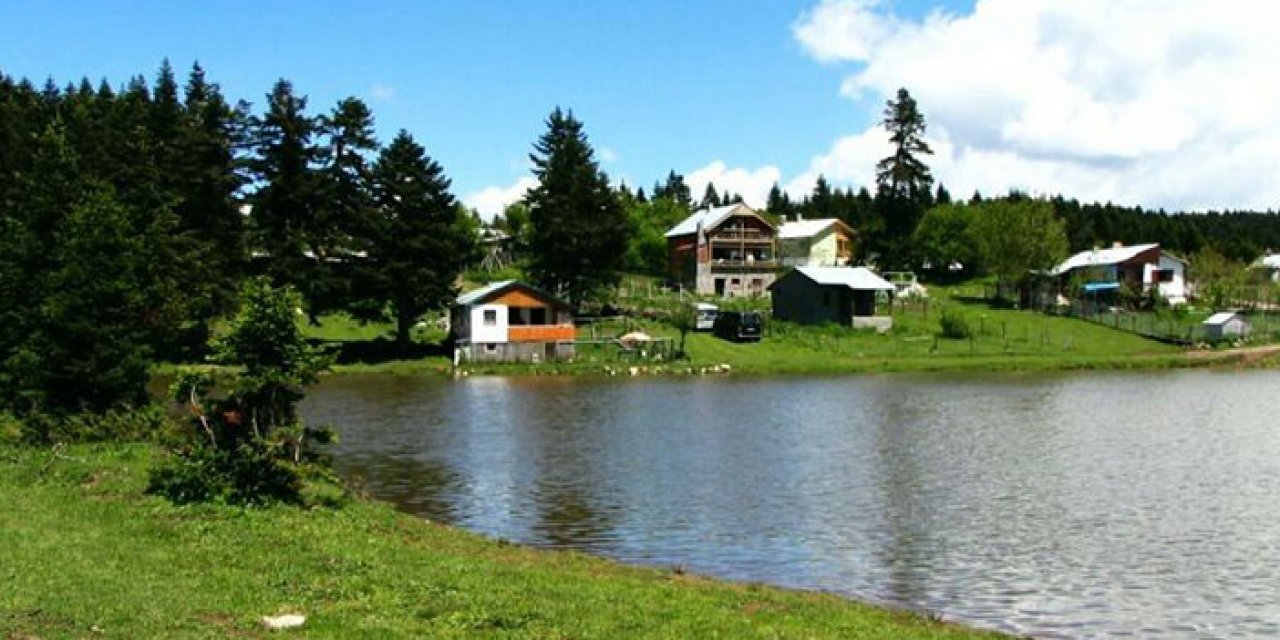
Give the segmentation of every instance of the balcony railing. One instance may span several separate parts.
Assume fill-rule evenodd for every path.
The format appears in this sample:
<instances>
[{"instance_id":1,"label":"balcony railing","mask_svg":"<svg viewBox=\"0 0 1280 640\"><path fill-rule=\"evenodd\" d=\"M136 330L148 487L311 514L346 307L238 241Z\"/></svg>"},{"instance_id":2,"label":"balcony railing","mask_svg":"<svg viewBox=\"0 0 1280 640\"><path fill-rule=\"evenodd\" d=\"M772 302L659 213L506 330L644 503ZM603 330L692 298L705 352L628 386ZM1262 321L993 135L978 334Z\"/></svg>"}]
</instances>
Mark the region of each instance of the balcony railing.
<instances>
[{"instance_id":1,"label":"balcony railing","mask_svg":"<svg viewBox=\"0 0 1280 640\"><path fill-rule=\"evenodd\" d=\"M716 259L711 261L712 270L770 270L778 268L781 264L776 260L752 260L730 259Z\"/></svg>"},{"instance_id":2,"label":"balcony railing","mask_svg":"<svg viewBox=\"0 0 1280 640\"><path fill-rule=\"evenodd\" d=\"M576 338L576 329L572 324L566 325L512 325L508 327L508 340L512 342L544 342L571 341Z\"/></svg>"},{"instance_id":3,"label":"balcony railing","mask_svg":"<svg viewBox=\"0 0 1280 640\"><path fill-rule=\"evenodd\" d=\"M712 242L723 241L731 241L735 242L748 241L771 242L774 240L774 235L757 229L747 229L743 230L733 229L721 230L713 234L710 239Z\"/></svg>"}]
</instances>

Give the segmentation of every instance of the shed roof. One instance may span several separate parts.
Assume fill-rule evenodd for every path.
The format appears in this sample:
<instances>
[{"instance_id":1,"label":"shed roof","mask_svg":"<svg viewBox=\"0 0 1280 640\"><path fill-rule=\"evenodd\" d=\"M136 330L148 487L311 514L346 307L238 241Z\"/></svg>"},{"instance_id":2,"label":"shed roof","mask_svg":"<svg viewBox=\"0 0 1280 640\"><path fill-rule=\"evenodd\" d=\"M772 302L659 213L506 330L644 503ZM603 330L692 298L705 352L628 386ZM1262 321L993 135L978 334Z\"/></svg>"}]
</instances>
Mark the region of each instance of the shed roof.
<instances>
[{"instance_id":1,"label":"shed roof","mask_svg":"<svg viewBox=\"0 0 1280 640\"><path fill-rule=\"evenodd\" d=\"M844 225L838 218L827 218L825 219L803 220L783 223L779 228L777 236L781 239L792 239L809 238L819 235L836 224Z\"/></svg>"},{"instance_id":2,"label":"shed roof","mask_svg":"<svg viewBox=\"0 0 1280 640\"><path fill-rule=\"evenodd\" d=\"M699 226L708 230L714 228L734 213L740 208L749 213L756 213L750 207L740 203L703 209L696 211L666 232L665 237L672 237L692 234L696 233Z\"/></svg>"},{"instance_id":3,"label":"shed roof","mask_svg":"<svg viewBox=\"0 0 1280 640\"><path fill-rule=\"evenodd\" d=\"M825 285L845 286L853 290L895 291L894 285L885 280L870 270L864 267L819 267L801 266L794 270L817 284Z\"/></svg>"},{"instance_id":4,"label":"shed roof","mask_svg":"<svg viewBox=\"0 0 1280 640\"><path fill-rule=\"evenodd\" d=\"M1081 268L1100 266L1108 266L1123 263L1133 259L1138 255L1153 248L1159 248L1159 244L1155 243L1145 244L1104 249L1082 251L1072 256L1055 267L1051 273L1057 275Z\"/></svg>"},{"instance_id":5,"label":"shed roof","mask_svg":"<svg viewBox=\"0 0 1280 640\"><path fill-rule=\"evenodd\" d=\"M1204 320L1202 324L1207 325L1224 325L1234 319L1244 319L1236 312L1219 312Z\"/></svg>"}]
</instances>

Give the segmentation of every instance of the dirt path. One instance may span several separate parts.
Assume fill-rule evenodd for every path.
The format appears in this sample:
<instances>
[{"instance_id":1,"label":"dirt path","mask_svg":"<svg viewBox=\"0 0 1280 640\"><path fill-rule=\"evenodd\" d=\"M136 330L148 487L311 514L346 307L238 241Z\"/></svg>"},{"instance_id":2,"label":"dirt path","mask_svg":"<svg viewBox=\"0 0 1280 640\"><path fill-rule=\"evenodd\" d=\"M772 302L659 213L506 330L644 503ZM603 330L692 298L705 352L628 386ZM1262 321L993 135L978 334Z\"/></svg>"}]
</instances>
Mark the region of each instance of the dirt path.
<instances>
[{"instance_id":1,"label":"dirt path","mask_svg":"<svg viewBox=\"0 0 1280 640\"><path fill-rule=\"evenodd\" d=\"M1187 351L1186 356L1190 359L1202 362L1236 362L1243 365L1252 364L1270 356L1280 353L1280 344L1267 345L1220 350L1212 350L1202 349Z\"/></svg>"}]
</instances>

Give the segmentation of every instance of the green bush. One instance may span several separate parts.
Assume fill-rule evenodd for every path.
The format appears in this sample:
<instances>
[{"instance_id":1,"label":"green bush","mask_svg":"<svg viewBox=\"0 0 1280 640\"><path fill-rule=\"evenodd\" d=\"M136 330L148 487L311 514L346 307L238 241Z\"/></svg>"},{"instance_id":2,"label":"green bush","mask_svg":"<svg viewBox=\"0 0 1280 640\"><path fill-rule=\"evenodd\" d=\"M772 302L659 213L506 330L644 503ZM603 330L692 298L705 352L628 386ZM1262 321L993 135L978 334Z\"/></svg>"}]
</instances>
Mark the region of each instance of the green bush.
<instances>
[{"instance_id":1,"label":"green bush","mask_svg":"<svg viewBox=\"0 0 1280 640\"><path fill-rule=\"evenodd\" d=\"M106 441L125 442L155 441L174 428L174 423L163 407L155 404L149 404L138 408L109 410L101 414L88 412L65 415L35 413L19 418L11 414L0 414L0 441L10 441L38 445L59 443L96 442Z\"/></svg>"},{"instance_id":2,"label":"green bush","mask_svg":"<svg viewBox=\"0 0 1280 640\"><path fill-rule=\"evenodd\" d=\"M942 337L950 339L966 339L973 336L973 331L967 319L960 313L952 309L944 307L939 316L939 321Z\"/></svg>"},{"instance_id":3,"label":"green bush","mask_svg":"<svg viewBox=\"0 0 1280 640\"><path fill-rule=\"evenodd\" d=\"M213 373L196 370L181 370L171 388L172 399L187 406L191 416L186 429L170 448L169 455L152 469L147 490L179 503L210 501L249 505L277 502L304 503L306 482L320 480L337 484L327 458L316 447L334 441L332 430L304 427L297 415L297 404L303 397L302 388L317 381L318 374L328 367L328 358L307 343L292 316L302 300L291 289L276 289L260 279L247 284L243 293L243 307L225 336L212 344L218 361L235 366L237 372L218 379ZM215 388L228 390L224 396L210 395Z\"/></svg>"}]
</instances>

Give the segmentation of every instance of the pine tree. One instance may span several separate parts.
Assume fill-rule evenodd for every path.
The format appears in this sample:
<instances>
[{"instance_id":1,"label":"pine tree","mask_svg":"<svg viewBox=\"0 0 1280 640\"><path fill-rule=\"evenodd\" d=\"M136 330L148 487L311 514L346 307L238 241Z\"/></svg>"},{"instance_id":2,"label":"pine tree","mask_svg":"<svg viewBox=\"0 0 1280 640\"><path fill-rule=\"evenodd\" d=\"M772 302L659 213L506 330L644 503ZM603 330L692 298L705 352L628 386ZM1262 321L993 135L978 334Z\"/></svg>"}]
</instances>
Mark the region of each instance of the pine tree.
<instances>
[{"instance_id":1,"label":"pine tree","mask_svg":"<svg viewBox=\"0 0 1280 640\"><path fill-rule=\"evenodd\" d=\"M876 244L884 267L909 267L914 261L911 251L910 238L923 212L932 199L931 190L933 179L929 169L920 158L925 155L931 155L932 151L923 138L926 128L924 118L910 94L905 88L898 90L896 98L886 103L882 124L889 133L894 150L893 154L881 160L876 166L877 196L877 208L883 218L884 234Z\"/></svg>"},{"instance_id":2,"label":"pine tree","mask_svg":"<svg viewBox=\"0 0 1280 640\"><path fill-rule=\"evenodd\" d=\"M531 259L529 269L536 282L551 291L564 294L575 308L603 287L611 286L618 281L628 243L626 215L609 186L608 178L599 168L580 121L557 107L546 121L547 129L535 145L535 153L530 155L539 184L528 194L532 232L530 238Z\"/></svg>"},{"instance_id":3,"label":"pine tree","mask_svg":"<svg viewBox=\"0 0 1280 640\"><path fill-rule=\"evenodd\" d=\"M294 284L309 301L314 297L312 289L315 258L307 256L314 231L313 224L323 203L323 183L317 172L322 153L314 141L318 125L315 119L305 114L307 98L295 95L291 83L281 78L268 96L267 114L252 121L255 155L250 164L256 179L263 184L251 197L254 244L268 255L266 273L276 284Z\"/></svg>"},{"instance_id":4,"label":"pine tree","mask_svg":"<svg viewBox=\"0 0 1280 640\"><path fill-rule=\"evenodd\" d=\"M703 196L698 207L702 209L721 206L722 200L715 187L714 183L708 181Z\"/></svg>"},{"instance_id":5,"label":"pine tree","mask_svg":"<svg viewBox=\"0 0 1280 640\"><path fill-rule=\"evenodd\" d=\"M366 318L379 313L389 304L395 316L397 348L402 355L408 354L412 326L424 312L446 307L456 296L456 282L463 268L477 257L477 236L464 209L460 207L449 190L451 183L441 167L402 129L389 146L383 150L372 169L372 183L377 211L367 227L365 240L368 251L368 286L360 289L372 304L359 305Z\"/></svg>"}]
</instances>

